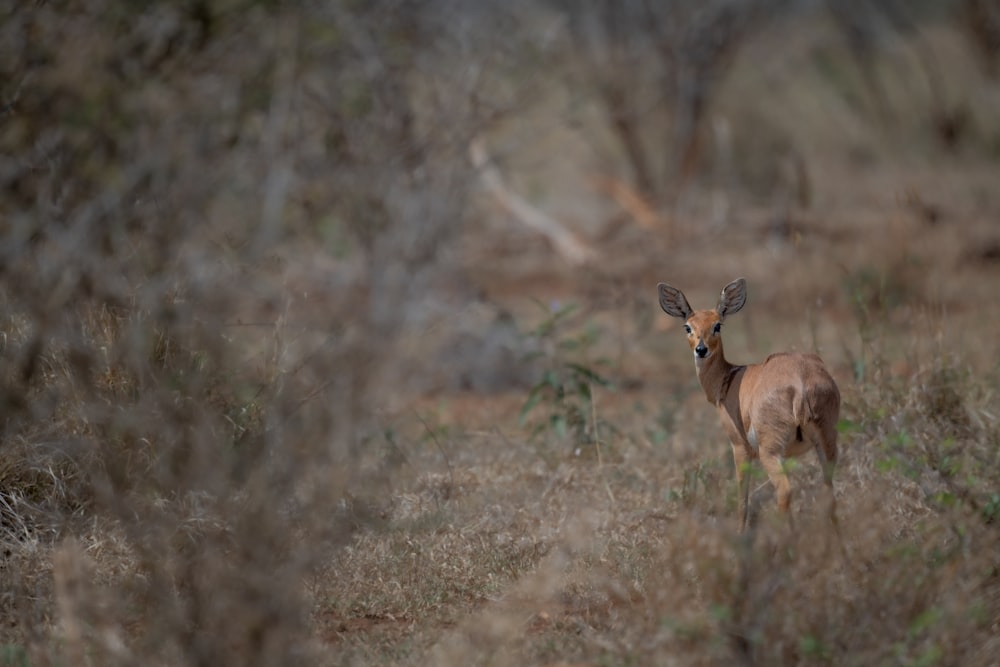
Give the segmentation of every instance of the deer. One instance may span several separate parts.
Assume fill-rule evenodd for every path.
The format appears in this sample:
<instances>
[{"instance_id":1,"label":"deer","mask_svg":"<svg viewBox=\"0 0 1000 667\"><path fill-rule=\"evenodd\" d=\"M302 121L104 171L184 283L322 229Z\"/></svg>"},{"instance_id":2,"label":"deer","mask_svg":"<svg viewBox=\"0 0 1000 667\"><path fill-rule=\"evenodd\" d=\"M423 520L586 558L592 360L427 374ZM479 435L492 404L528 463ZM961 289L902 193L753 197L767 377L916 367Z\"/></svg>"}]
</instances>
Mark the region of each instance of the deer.
<instances>
[{"instance_id":1,"label":"deer","mask_svg":"<svg viewBox=\"0 0 1000 667\"><path fill-rule=\"evenodd\" d=\"M837 433L841 392L819 355L813 353L775 352L759 364L733 365L724 356L721 329L727 317L741 310L747 302L746 279L738 278L725 286L714 310L693 310L681 290L664 283L658 283L659 304L667 315L683 319L686 337L694 356L697 376L709 402L716 406L723 428L731 441L738 492L739 532L745 532L748 523L749 469L751 461L758 458L775 489L778 509L792 523L790 508L792 491L784 463L786 458L799 456L812 449L818 456L829 497L830 518L838 533L833 485L833 476L838 456Z\"/></svg>"}]
</instances>

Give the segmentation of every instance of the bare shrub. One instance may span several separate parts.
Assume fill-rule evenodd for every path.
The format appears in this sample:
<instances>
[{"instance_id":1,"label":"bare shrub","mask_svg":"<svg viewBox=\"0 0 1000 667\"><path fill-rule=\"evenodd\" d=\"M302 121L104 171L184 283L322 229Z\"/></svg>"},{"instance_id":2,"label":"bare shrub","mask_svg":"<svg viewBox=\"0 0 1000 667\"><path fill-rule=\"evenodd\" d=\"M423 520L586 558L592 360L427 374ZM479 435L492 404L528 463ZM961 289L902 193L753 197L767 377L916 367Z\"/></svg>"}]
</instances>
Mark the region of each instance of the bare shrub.
<instances>
[{"instance_id":1,"label":"bare shrub","mask_svg":"<svg viewBox=\"0 0 1000 667\"><path fill-rule=\"evenodd\" d=\"M770 2L675 2L658 4L645 2L555 3L566 15L572 46L579 59L578 75L583 85L592 88L630 172L630 178L638 192L658 203L677 197L681 185L698 170L704 139L704 128L716 90L738 48L762 17L772 9Z\"/></svg>"},{"instance_id":2,"label":"bare shrub","mask_svg":"<svg viewBox=\"0 0 1000 667\"><path fill-rule=\"evenodd\" d=\"M426 320L425 296L449 269L444 250L457 235L470 176L464 149L476 129L466 96L451 100L448 118L429 91L455 70L440 67L439 29L447 27L448 6L386 3L281 8L256 2L239 9L203 5L142 7L113 2L62 9L44 5L15 7L3 23L5 95L0 180L6 191L0 258L3 341L0 393L5 410L0 478L0 522L5 549L51 563L54 589L39 569L9 579L4 621L32 661L186 664L279 664L309 660L308 610L301 579L372 517L379 495L368 486L385 462L365 447L383 391L401 376L392 349ZM289 289L290 264L315 265L330 228L342 229L356 259L333 268L340 285L307 284L300 292ZM305 293L320 294L311 330L294 320L308 309Z\"/></svg>"}]
</instances>

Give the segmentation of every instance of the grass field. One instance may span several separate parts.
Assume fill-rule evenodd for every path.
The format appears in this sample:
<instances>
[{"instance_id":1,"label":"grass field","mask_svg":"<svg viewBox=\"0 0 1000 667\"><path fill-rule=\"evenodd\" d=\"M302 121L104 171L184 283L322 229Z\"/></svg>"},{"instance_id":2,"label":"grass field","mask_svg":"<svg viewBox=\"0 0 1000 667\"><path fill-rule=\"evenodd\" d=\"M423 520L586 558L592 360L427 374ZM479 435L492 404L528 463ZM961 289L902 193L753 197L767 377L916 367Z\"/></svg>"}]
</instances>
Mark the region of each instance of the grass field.
<instances>
[{"instance_id":1,"label":"grass field","mask_svg":"<svg viewBox=\"0 0 1000 667\"><path fill-rule=\"evenodd\" d=\"M935 21L886 45L875 58L891 123L880 126L856 61L827 21L795 14L746 43L714 100L703 169L648 228L627 216L594 182L626 170L587 93L553 84L532 106L493 125L487 139L512 187L579 234L598 254L587 266L570 266L478 189L461 190L467 166L446 167L446 149L415 170L395 153L395 125L377 125L370 162L338 163L323 152L353 139L319 134L330 108L309 108L340 35L283 23L271 31L269 9L255 8L189 63L165 53L165 75L119 94L103 69L78 90L74 54L107 59L114 49L53 48L0 129L4 144L31 147L23 162L3 162L0 238L0 665L699 665L996 665L1000 660L1000 231L1000 87L978 70L955 25ZM682 288L695 308L712 307L723 284L746 276L749 304L725 324L726 355L739 364L782 350L819 351L843 393L835 484L841 540L826 521L821 470L810 454L791 463L794 528L776 510L773 490L758 465L753 474L752 531L738 533L731 449L700 387L679 323L659 311L655 286L662 280ZM964 109L961 139L945 146L928 120L929 95L913 44L917 39L937 55L948 105ZM36 38L75 45L87 32L42 8ZM52 109L45 87L66 108L59 131L32 137L31 109ZM254 29L277 57L241 46ZM284 60L291 34L311 46ZM233 85L199 59L233 68ZM156 59L154 41L128 58ZM106 25L81 13L79 25Z\"/></svg>"},{"instance_id":2,"label":"grass field","mask_svg":"<svg viewBox=\"0 0 1000 667\"><path fill-rule=\"evenodd\" d=\"M823 518L821 473L810 457L794 468L796 530L792 534L774 509L773 493L759 470L754 498L759 530L749 539L735 533L735 493L728 445L695 380L686 345L677 327L657 319L644 335L616 329L622 318L640 319L639 307L616 306L581 319L597 342L570 357L600 373L599 358L617 359L608 369L617 389L574 394L575 375L565 380L566 397L559 403L551 393L519 421L524 391L481 396L443 395L425 398L399 412L394 443L405 451L405 492L378 494L380 522L329 563L315 589L320 631L347 664L732 664L992 664L997 658L998 589L996 351L978 327L996 320L996 310L937 300L936 289L976 294L996 269L987 264L969 272L966 288L958 286L957 269L936 269L955 236L919 240L941 254L908 252L905 261L926 269L918 284L903 275L866 273L899 248L891 224L924 225L910 220L845 233L848 242L816 259L789 245L788 274L813 276L807 266L824 260L848 270L833 283L772 282L758 265L749 283L765 294L727 324L728 356L740 360L757 359L774 349L819 347L836 374L844 396L840 434L842 456L836 483L846 560ZM710 304L721 285L698 286L719 270L714 266L690 280L701 304ZM575 441L573 425L579 412L588 423ZM558 340L577 341L580 331L569 325ZM823 293L823 307L807 301L809 294ZM569 358L546 358L557 371ZM651 289L644 307L655 308Z\"/></svg>"}]
</instances>

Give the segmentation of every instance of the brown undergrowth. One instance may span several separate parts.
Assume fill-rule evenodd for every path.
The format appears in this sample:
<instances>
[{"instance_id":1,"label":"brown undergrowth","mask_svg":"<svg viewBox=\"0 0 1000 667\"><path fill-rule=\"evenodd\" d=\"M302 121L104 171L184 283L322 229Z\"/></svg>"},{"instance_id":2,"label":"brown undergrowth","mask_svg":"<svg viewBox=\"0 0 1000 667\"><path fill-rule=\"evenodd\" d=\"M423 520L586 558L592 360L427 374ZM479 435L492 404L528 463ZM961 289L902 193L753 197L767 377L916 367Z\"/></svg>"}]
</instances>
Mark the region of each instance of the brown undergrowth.
<instances>
[{"instance_id":1,"label":"brown undergrowth","mask_svg":"<svg viewBox=\"0 0 1000 667\"><path fill-rule=\"evenodd\" d=\"M798 487L796 525L793 531L773 512L773 497L759 489L757 528L746 537L735 534L733 490L721 443L705 443L705 452L675 458L636 437L617 441L618 458L609 464L567 457L553 468L537 461L532 445L507 442L495 462L467 469L461 491L440 505L427 498L424 522L405 515L419 501L391 509L387 530L357 541L332 563L320 607L338 618L395 618L390 640L381 628L340 625L338 645L342 662L398 664L542 664L564 660L595 664L950 664L988 664L997 657L993 634L1000 619L1000 580L997 575L996 424L975 382L939 368L924 372L933 383L900 388L870 383L850 392L841 437L843 456L837 480L842 545L818 509L822 499L819 471L811 462L792 473L808 480ZM880 397L877 409L866 405L874 393ZM953 392L962 408L954 413Z\"/></svg>"},{"instance_id":2,"label":"brown undergrowth","mask_svg":"<svg viewBox=\"0 0 1000 667\"><path fill-rule=\"evenodd\" d=\"M1000 662L1000 379L997 306L995 89L969 63L956 28L937 24L857 62L823 19L795 16L771 26L719 84L702 171L647 229L618 216L600 242L600 260L581 269L559 264L543 242L479 199L465 149L485 133L513 187L564 203L565 223L583 236L603 223L575 171L625 173L579 79L559 80L578 53L560 41L551 3L495 3L489 13L455 20L456 3L111 3L13 3L0 20L0 528L0 665L778 665L993 665ZM748 308L727 324L727 354L740 363L783 349L819 350L844 395L836 481L840 534L824 519L820 470L808 459L794 466L794 529L776 511L767 478L755 471L752 532L738 535L731 455L675 325L658 314L653 287L661 279L679 285L700 308L739 274L751 285ZM968 94L969 125L944 148L926 137L924 77L907 63L928 44L943 56L951 95ZM907 72L881 104L907 121L889 133L872 120L865 73Z\"/></svg>"}]
</instances>

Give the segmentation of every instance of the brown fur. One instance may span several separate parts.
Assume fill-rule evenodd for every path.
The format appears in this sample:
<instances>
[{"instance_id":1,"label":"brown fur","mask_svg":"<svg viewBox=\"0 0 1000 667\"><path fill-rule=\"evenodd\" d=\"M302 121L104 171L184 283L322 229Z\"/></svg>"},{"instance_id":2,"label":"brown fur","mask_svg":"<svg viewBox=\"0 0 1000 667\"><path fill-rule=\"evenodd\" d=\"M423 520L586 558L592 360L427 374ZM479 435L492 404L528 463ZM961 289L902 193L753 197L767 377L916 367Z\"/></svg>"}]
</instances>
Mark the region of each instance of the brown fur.
<instances>
[{"instance_id":1,"label":"brown fur","mask_svg":"<svg viewBox=\"0 0 1000 667\"><path fill-rule=\"evenodd\" d=\"M812 449L816 452L824 471L825 482L830 492L831 516L835 522L832 488L832 476L838 453L836 427L839 416L840 394L836 384L818 355L810 353L775 353L767 357L763 363L737 367L725 359L720 328L725 316L741 310L746 300L745 280L740 279L726 286L715 310L693 311L680 291L661 282L659 289L661 308L670 315L684 318L690 347L695 353L697 374L708 400L717 407L723 427L731 441L740 495L739 519L741 531L746 527L749 490L747 467L751 460L759 459L776 490L778 507L784 513L790 509L791 487L783 465L784 458L798 456Z\"/></svg>"}]
</instances>

